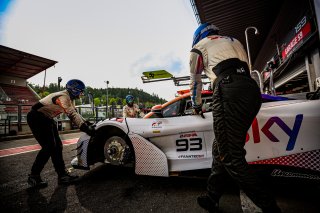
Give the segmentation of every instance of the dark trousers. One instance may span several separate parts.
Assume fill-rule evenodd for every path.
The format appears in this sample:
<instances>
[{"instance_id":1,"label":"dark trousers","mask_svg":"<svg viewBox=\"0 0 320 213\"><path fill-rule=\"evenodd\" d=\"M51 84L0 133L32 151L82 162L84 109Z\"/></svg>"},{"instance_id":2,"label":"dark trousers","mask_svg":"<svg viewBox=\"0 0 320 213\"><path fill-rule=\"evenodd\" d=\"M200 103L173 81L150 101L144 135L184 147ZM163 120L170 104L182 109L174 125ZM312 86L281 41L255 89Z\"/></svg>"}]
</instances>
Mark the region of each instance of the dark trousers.
<instances>
[{"instance_id":1,"label":"dark trousers","mask_svg":"<svg viewBox=\"0 0 320 213\"><path fill-rule=\"evenodd\" d=\"M213 158L212 172L208 179L208 190L209 194L214 200L219 200L224 191L226 177L231 176L237 182L240 187L255 204L264 210L276 206L276 202L270 192L264 187L255 174L251 171L245 158L246 152L244 148L247 131L250 127L261 106L261 96L260 91L255 81L249 77L244 75L231 74L221 80L216 86L213 97L213 122L215 137L212 149Z\"/></svg>"},{"instance_id":2,"label":"dark trousers","mask_svg":"<svg viewBox=\"0 0 320 213\"><path fill-rule=\"evenodd\" d=\"M40 174L50 157L54 166L55 170L59 177L65 173L65 166L62 154L63 145L58 133L56 122L52 119L47 118L41 113L31 109L27 116L27 121L29 125L34 136L40 145L41 149L38 154L34 162L31 170L31 174L36 175L40 175Z\"/></svg>"}]
</instances>

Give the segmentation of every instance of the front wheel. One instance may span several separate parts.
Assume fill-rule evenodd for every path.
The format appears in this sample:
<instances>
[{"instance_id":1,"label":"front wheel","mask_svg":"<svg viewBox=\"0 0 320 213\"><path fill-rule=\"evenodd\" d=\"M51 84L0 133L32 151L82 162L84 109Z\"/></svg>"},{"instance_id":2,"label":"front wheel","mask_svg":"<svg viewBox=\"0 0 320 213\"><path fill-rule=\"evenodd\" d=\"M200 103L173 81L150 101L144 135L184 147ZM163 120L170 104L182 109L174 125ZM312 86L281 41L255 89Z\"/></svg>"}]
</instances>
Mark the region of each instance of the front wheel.
<instances>
[{"instance_id":1,"label":"front wheel","mask_svg":"<svg viewBox=\"0 0 320 213\"><path fill-rule=\"evenodd\" d=\"M132 159L132 155L130 147L128 146L126 142L122 137L117 136L113 136L109 138L105 141L104 147L104 151L105 163L109 163L115 165L123 165L130 162L130 159Z\"/></svg>"}]
</instances>

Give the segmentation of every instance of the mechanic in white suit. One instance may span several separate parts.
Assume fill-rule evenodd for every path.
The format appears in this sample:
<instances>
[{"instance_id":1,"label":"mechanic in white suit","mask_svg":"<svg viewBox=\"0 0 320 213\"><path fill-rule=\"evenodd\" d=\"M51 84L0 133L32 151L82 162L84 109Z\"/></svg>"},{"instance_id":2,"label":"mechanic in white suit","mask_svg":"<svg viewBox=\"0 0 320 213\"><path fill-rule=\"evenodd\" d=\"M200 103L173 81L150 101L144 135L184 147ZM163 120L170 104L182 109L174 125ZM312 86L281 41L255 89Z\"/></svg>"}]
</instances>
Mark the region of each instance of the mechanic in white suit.
<instances>
[{"instance_id":1,"label":"mechanic in white suit","mask_svg":"<svg viewBox=\"0 0 320 213\"><path fill-rule=\"evenodd\" d=\"M203 71L214 85L213 102L213 127L215 135L212 150L213 158L212 172L208 179L207 195L198 197L198 204L203 208L211 212L218 212L219 200L224 191L226 182L226 176L231 176L252 201L266 213L276 213L281 212L274 198L264 185L260 182L256 175L251 171L245 158L246 152L244 148L247 131L250 127L261 106L261 95L257 84L250 76L247 61L247 55L241 43L236 39L218 34L219 30L216 26L208 23L204 23L198 27L194 34L192 48L190 55L190 75L191 81L190 85L191 97L195 114L202 113L201 91L202 87L201 74Z\"/></svg>"},{"instance_id":2,"label":"mechanic in white suit","mask_svg":"<svg viewBox=\"0 0 320 213\"><path fill-rule=\"evenodd\" d=\"M58 132L56 123L53 119L62 113L65 113L73 123L77 125L81 130L89 135L93 135L95 131L93 126L88 122L83 119L81 115L77 112L73 103L73 100L78 99L83 93L85 89L85 86L83 82L77 79L72 79L66 83L66 90L50 94L39 101L39 102L32 106L31 110L27 116L27 122L35 138L41 146L41 148L32 166L31 173L28 178L28 184L32 187L45 187L49 184L41 179L40 174L50 157L53 163L55 170L58 175L58 184L69 184L73 182L78 178L70 174L66 170L63 158L62 151L63 145Z\"/></svg>"}]
</instances>

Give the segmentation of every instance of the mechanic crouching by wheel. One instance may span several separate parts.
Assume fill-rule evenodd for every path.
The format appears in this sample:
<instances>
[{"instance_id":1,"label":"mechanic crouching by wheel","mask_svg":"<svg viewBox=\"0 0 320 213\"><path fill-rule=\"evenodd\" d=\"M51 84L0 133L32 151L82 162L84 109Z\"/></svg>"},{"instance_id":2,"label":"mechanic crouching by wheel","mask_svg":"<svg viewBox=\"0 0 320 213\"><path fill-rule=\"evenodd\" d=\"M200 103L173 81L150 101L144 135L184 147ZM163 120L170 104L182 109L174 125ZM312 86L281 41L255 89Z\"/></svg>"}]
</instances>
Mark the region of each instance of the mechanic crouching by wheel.
<instances>
[{"instance_id":1,"label":"mechanic crouching by wheel","mask_svg":"<svg viewBox=\"0 0 320 213\"><path fill-rule=\"evenodd\" d=\"M207 195L198 197L197 201L200 206L210 212L218 212L219 200L223 194L226 184L226 177L229 175L237 182L239 186L256 205L261 208L264 213L274 213L281 212L274 198L264 185L260 182L256 175L251 171L245 158L246 152L244 148L247 131L250 127L261 106L261 95L257 84L250 76L247 61L247 55L243 47L239 41L230 37L218 35L219 28L209 23L204 23L198 27L194 34L192 48L190 55L190 74L191 81L190 85L191 97L195 114L201 113L202 106L201 99L201 91L202 87L201 74L203 70L212 83L214 83L213 104L213 126L215 137L213 143L212 152L213 158L212 171L208 179L207 191Z\"/></svg>"},{"instance_id":2,"label":"mechanic crouching by wheel","mask_svg":"<svg viewBox=\"0 0 320 213\"><path fill-rule=\"evenodd\" d=\"M134 104L134 96L130 95L127 95L125 99L126 100L126 104L123 108L123 117L125 118L129 117L130 118L136 118L140 117L140 118L144 117L144 113L140 110L138 105L136 104Z\"/></svg>"},{"instance_id":3,"label":"mechanic crouching by wheel","mask_svg":"<svg viewBox=\"0 0 320 213\"><path fill-rule=\"evenodd\" d=\"M73 103L73 100L78 99L83 93L85 89L85 85L81 80L74 79L67 82L66 86L66 90L50 94L31 107L31 111L27 114L27 121L34 136L40 145L41 149L38 154L32 166L31 173L28 178L28 184L32 187L45 187L49 184L41 179L40 174L50 157L53 163L55 170L58 175L58 184L69 184L75 181L79 177L69 174L66 170L62 153L63 145L58 133L56 122L52 119L62 113L66 113L70 120L78 126L83 131L90 135L94 135L94 127L90 126L77 112Z\"/></svg>"}]
</instances>

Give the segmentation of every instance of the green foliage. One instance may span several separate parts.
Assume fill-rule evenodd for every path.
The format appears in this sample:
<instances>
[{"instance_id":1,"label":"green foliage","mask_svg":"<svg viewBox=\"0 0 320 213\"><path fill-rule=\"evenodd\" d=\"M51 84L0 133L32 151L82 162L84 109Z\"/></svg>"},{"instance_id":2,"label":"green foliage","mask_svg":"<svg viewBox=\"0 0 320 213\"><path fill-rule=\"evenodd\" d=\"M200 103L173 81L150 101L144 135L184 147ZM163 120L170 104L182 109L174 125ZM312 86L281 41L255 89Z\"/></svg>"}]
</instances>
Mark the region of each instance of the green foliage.
<instances>
[{"instance_id":1,"label":"green foliage","mask_svg":"<svg viewBox=\"0 0 320 213\"><path fill-rule=\"evenodd\" d=\"M43 89L43 86L36 85L32 84L29 84L29 85L35 92L41 96L40 94L44 92L48 92L48 94L59 91L58 86L56 83L50 83L49 86L45 86ZM64 86L60 86L60 91L64 90L65 88Z\"/></svg>"},{"instance_id":2,"label":"green foliage","mask_svg":"<svg viewBox=\"0 0 320 213\"><path fill-rule=\"evenodd\" d=\"M101 101L100 98L94 98L94 105L96 106L100 106L101 105Z\"/></svg>"},{"instance_id":3,"label":"green foliage","mask_svg":"<svg viewBox=\"0 0 320 213\"><path fill-rule=\"evenodd\" d=\"M39 95L42 99L43 98L50 94L48 91L43 91L45 92L40 92Z\"/></svg>"},{"instance_id":4,"label":"green foliage","mask_svg":"<svg viewBox=\"0 0 320 213\"><path fill-rule=\"evenodd\" d=\"M108 88L108 105L126 105L125 98L129 93L135 97L135 103L142 105L149 108L153 106L158 104L162 104L166 102L166 100L161 98L156 94L150 94L142 90L137 88L133 89L129 88ZM85 92L93 94L94 101L96 106L106 106L106 98L107 92L106 88L95 88L87 87ZM35 92L39 94L41 98L49 94L55 92L59 91L57 83L50 83L49 86L44 87L37 85L29 84ZM76 105L87 104L91 101L86 97L84 97L80 100L76 100ZM65 86L60 86L60 91L65 89Z\"/></svg>"},{"instance_id":5,"label":"green foliage","mask_svg":"<svg viewBox=\"0 0 320 213\"><path fill-rule=\"evenodd\" d=\"M115 97L114 99L113 97L109 99L109 105L116 105L117 101Z\"/></svg>"}]
</instances>

